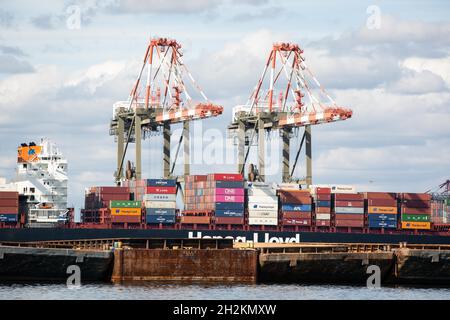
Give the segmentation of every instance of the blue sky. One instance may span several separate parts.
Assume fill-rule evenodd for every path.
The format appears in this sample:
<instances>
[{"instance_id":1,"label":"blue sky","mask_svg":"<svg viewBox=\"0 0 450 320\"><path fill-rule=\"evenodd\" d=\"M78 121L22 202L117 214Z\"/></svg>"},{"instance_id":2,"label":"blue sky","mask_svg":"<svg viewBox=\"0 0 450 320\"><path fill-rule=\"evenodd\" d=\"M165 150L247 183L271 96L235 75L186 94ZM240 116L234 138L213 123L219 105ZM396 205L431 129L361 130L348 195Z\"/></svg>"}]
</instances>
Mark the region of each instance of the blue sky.
<instances>
[{"instance_id":1,"label":"blue sky","mask_svg":"<svg viewBox=\"0 0 450 320\"><path fill-rule=\"evenodd\" d=\"M354 110L354 117L347 121L313 128L314 179L316 183L343 183L356 185L359 190L424 191L449 177L450 169L450 20L450 4L446 1L337 1L193 0L187 6L184 1L137 0L79 1L41 1L38 6L32 1L0 1L0 136L0 176L12 177L15 165L16 146L22 142L46 136L57 142L70 161L70 203L81 207L84 187L100 184L111 184L115 163L114 141L108 134L113 102L126 99L137 73L148 39L154 35L175 38L183 45L184 60L210 99L225 106L224 116L216 119L204 121L202 133L206 146L214 141L214 134L225 131L234 105L244 103L257 81L272 43L278 41L298 42L302 47L309 66L338 103ZM160 176L160 137L145 142L144 173L149 176ZM220 165L207 162L193 167L200 173L234 169L233 164ZM381 13L380 29L369 29L370 6L376 6ZM70 29L67 25L72 6L79 9L81 20L80 28ZM273 157L266 161L277 162L277 136L271 138ZM196 152L208 157L208 150L200 149ZM271 179L278 180L276 173Z\"/></svg>"}]
</instances>

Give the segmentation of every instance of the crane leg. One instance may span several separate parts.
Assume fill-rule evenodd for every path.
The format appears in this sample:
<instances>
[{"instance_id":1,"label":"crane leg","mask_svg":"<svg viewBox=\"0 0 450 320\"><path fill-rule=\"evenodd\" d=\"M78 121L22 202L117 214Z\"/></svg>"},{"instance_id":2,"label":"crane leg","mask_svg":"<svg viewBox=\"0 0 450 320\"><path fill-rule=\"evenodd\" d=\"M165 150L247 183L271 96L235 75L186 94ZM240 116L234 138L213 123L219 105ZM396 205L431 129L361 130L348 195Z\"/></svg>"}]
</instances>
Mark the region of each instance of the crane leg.
<instances>
[{"instance_id":1,"label":"crane leg","mask_svg":"<svg viewBox=\"0 0 450 320\"><path fill-rule=\"evenodd\" d=\"M120 181L122 177L122 172L121 163L124 151L124 119L120 117L118 117L118 127L117 136L118 134L117 141L117 163L116 182Z\"/></svg>"},{"instance_id":2,"label":"crane leg","mask_svg":"<svg viewBox=\"0 0 450 320\"><path fill-rule=\"evenodd\" d=\"M259 180L263 182L265 181L265 137L264 120L260 119L259 118L258 129L258 150L259 176Z\"/></svg>"},{"instance_id":3,"label":"crane leg","mask_svg":"<svg viewBox=\"0 0 450 320\"><path fill-rule=\"evenodd\" d=\"M306 144L306 181L307 187L311 186L312 184L312 144L311 131L311 127L312 126L308 125L305 127L305 131L306 137L305 136Z\"/></svg>"},{"instance_id":4,"label":"crane leg","mask_svg":"<svg viewBox=\"0 0 450 320\"><path fill-rule=\"evenodd\" d=\"M290 181L290 175L289 171L290 167L290 135L291 129L289 128L282 128L282 144L283 142L282 151L282 181L286 183Z\"/></svg>"},{"instance_id":5,"label":"crane leg","mask_svg":"<svg viewBox=\"0 0 450 320\"><path fill-rule=\"evenodd\" d=\"M245 126L244 122L240 121L239 120L238 129L238 173L240 173L244 175L245 157Z\"/></svg>"},{"instance_id":6,"label":"crane leg","mask_svg":"<svg viewBox=\"0 0 450 320\"><path fill-rule=\"evenodd\" d=\"M135 174L136 180L140 180L142 176L142 159L141 155L142 153L141 144L142 140L141 131L141 120L140 116L136 115L135 116L135 149L136 147L135 152L136 152L135 157L136 157L135 162L136 170Z\"/></svg>"},{"instance_id":7,"label":"crane leg","mask_svg":"<svg viewBox=\"0 0 450 320\"><path fill-rule=\"evenodd\" d=\"M171 132L170 123L166 122L164 122L163 129L163 172L164 178L169 178L170 174L170 164L171 160L170 155L170 144Z\"/></svg>"},{"instance_id":8,"label":"crane leg","mask_svg":"<svg viewBox=\"0 0 450 320\"><path fill-rule=\"evenodd\" d=\"M183 123L183 136L184 144L183 148L184 154L184 175L190 175L190 121L186 121L184 122Z\"/></svg>"}]
</instances>

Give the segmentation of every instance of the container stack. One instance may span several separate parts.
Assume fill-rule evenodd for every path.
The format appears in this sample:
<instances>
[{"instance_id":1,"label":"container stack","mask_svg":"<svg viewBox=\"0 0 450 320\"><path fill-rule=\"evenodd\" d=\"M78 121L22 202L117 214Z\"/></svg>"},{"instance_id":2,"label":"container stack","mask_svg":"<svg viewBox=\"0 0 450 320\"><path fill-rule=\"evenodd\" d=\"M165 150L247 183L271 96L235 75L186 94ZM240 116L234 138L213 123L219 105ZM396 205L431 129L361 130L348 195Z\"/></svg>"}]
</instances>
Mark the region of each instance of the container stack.
<instances>
[{"instance_id":1,"label":"container stack","mask_svg":"<svg viewBox=\"0 0 450 320\"><path fill-rule=\"evenodd\" d=\"M130 193L131 195L131 199L137 201L143 201L143 198L146 193L146 188L149 180L145 179L141 179L139 180L125 180L123 183L124 186L129 188Z\"/></svg>"},{"instance_id":2,"label":"container stack","mask_svg":"<svg viewBox=\"0 0 450 320\"><path fill-rule=\"evenodd\" d=\"M245 221L244 220L244 183L240 175L233 178L233 180L228 179L224 180L211 180L213 176L209 175L207 196L214 196L214 219L216 225L243 225Z\"/></svg>"},{"instance_id":3,"label":"container stack","mask_svg":"<svg viewBox=\"0 0 450 320\"><path fill-rule=\"evenodd\" d=\"M450 199L445 199L439 198L441 199L433 199L431 202L431 209L432 213L431 217L432 223L437 224L444 224L448 223L449 219L450 207Z\"/></svg>"},{"instance_id":4,"label":"container stack","mask_svg":"<svg viewBox=\"0 0 450 320\"><path fill-rule=\"evenodd\" d=\"M189 176L185 176L185 208L183 212L182 211L181 222L183 224L210 224L211 220L212 209L209 208L210 205L207 202L207 175L191 175Z\"/></svg>"},{"instance_id":5,"label":"container stack","mask_svg":"<svg viewBox=\"0 0 450 320\"><path fill-rule=\"evenodd\" d=\"M364 195L356 193L334 193L333 198L333 206L335 217L335 227L351 227L364 228Z\"/></svg>"},{"instance_id":6,"label":"container stack","mask_svg":"<svg viewBox=\"0 0 450 320\"><path fill-rule=\"evenodd\" d=\"M312 196L314 200L315 208L315 216L316 226L323 227L327 227L331 226L331 187L315 187L311 189Z\"/></svg>"},{"instance_id":7,"label":"container stack","mask_svg":"<svg viewBox=\"0 0 450 320\"><path fill-rule=\"evenodd\" d=\"M113 222L111 221L110 200L130 200L130 193L128 187L106 186L98 186L96 187L92 187L86 190L85 197L85 209L81 210L82 216L82 221L88 223L98 223L107 224Z\"/></svg>"},{"instance_id":8,"label":"container stack","mask_svg":"<svg viewBox=\"0 0 450 320\"><path fill-rule=\"evenodd\" d=\"M410 229L427 230L431 229L431 195L424 193L400 193L401 205L401 229Z\"/></svg>"},{"instance_id":9,"label":"container stack","mask_svg":"<svg viewBox=\"0 0 450 320\"><path fill-rule=\"evenodd\" d=\"M148 179L147 182L146 194L143 196L146 213L146 224L174 224L176 221L176 179Z\"/></svg>"},{"instance_id":10,"label":"container stack","mask_svg":"<svg viewBox=\"0 0 450 320\"><path fill-rule=\"evenodd\" d=\"M13 222L18 222L19 202L19 196L18 192L8 191L0 191L0 222L12 223Z\"/></svg>"},{"instance_id":11,"label":"container stack","mask_svg":"<svg viewBox=\"0 0 450 320\"><path fill-rule=\"evenodd\" d=\"M278 199L275 188L271 184L260 182L248 182L246 188L248 215L248 224L251 225L278 226Z\"/></svg>"},{"instance_id":12,"label":"container stack","mask_svg":"<svg viewBox=\"0 0 450 320\"><path fill-rule=\"evenodd\" d=\"M365 201L365 205L368 219L368 227L372 229L397 229L398 211L397 198L395 193L375 192L364 192Z\"/></svg>"},{"instance_id":13,"label":"container stack","mask_svg":"<svg viewBox=\"0 0 450 320\"><path fill-rule=\"evenodd\" d=\"M307 190L281 189L278 192L280 200L281 206L281 220L283 226L311 226L312 222L312 201L310 192Z\"/></svg>"},{"instance_id":14,"label":"container stack","mask_svg":"<svg viewBox=\"0 0 450 320\"><path fill-rule=\"evenodd\" d=\"M123 200L110 200L111 222L114 223L141 223L142 217L142 205L141 201Z\"/></svg>"}]
</instances>

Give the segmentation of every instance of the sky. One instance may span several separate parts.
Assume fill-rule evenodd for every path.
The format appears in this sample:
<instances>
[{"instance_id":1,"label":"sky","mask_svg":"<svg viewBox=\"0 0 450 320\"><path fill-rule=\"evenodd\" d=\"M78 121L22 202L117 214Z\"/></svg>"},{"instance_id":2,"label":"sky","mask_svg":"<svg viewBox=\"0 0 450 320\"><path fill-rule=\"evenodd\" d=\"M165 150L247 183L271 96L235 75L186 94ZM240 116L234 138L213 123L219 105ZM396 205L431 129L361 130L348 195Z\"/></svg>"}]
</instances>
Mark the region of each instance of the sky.
<instances>
[{"instance_id":1,"label":"sky","mask_svg":"<svg viewBox=\"0 0 450 320\"><path fill-rule=\"evenodd\" d=\"M338 105L353 109L353 117L349 120L313 127L313 182L319 184L352 184L360 191L424 192L450 177L450 3L446 1L338 1L196 0L191 1L133 0L39 1L0 1L0 175L11 179L14 175L17 145L44 137L56 142L69 161L69 206L83 207L84 188L95 185L112 185L116 159L114 138L108 135L113 106L116 101L126 100L136 78L150 37L174 37L182 46L184 61L210 100L225 107L223 116L195 123L193 137L193 174L236 170L234 146L226 138L226 127L231 120L231 110L236 105L245 103L259 78L272 44L280 41L298 43L310 68ZM160 177L162 173L162 137L156 136L143 142L143 171L145 177ZM280 180L280 147L278 133L267 135L269 180ZM173 153L180 133L180 126L173 126ZM291 151L294 155L302 132L293 139ZM300 161L296 176L304 175L304 162ZM252 152L249 161L257 160ZM181 174L181 165L175 171Z\"/></svg>"}]
</instances>

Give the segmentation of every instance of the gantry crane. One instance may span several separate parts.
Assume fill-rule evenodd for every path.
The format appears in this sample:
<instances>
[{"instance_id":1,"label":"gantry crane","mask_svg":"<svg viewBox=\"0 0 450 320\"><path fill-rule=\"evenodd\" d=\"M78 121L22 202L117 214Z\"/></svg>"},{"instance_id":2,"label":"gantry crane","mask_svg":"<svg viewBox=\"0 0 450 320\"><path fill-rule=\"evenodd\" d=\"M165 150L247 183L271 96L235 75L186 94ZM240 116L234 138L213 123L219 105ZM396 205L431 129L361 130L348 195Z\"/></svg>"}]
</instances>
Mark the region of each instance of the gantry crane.
<instances>
[{"instance_id":1,"label":"gantry crane","mask_svg":"<svg viewBox=\"0 0 450 320\"><path fill-rule=\"evenodd\" d=\"M255 133L258 135L258 160L259 180L265 181L265 132L272 130L279 130L283 141L282 156L282 176L283 182L291 182L303 144L306 140L306 178L299 183L308 185L312 185L311 126L324 123L345 120L352 116L352 110L338 106L321 85L306 64L302 55L303 51L297 44L285 43L274 43L261 76L246 104L234 107L232 123L228 127L228 131L231 137L237 138L238 152L238 172L243 174ZM293 130L303 126L305 129L293 166L290 172L290 141ZM270 68L270 76L266 75ZM244 148L248 144L247 152ZM277 90L280 90L276 99ZM264 89L268 84L268 89ZM326 99L327 103L322 102Z\"/></svg>"},{"instance_id":2,"label":"gantry crane","mask_svg":"<svg viewBox=\"0 0 450 320\"><path fill-rule=\"evenodd\" d=\"M119 101L113 105L113 116L110 126L110 135L116 136L117 144L117 169L115 173L115 180L118 185L122 179L125 155L129 144L134 142L136 146L134 178L141 179L142 172L141 163L141 140L162 131L163 135L163 174L165 178L172 177L175 164L181 144L184 140L183 148L184 156L184 175L190 175L190 154L189 121L218 116L223 113L223 107L210 102L202 90L198 85L182 60L181 46L175 40L164 38L155 38L150 40L147 48L139 74L127 101ZM180 138L173 166L170 153L171 124L183 123L183 132ZM204 102L194 102L187 89L188 84L198 92ZM146 83L141 80L147 66ZM189 81L184 81L186 73Z\"/></svg>"}]
</instances>

